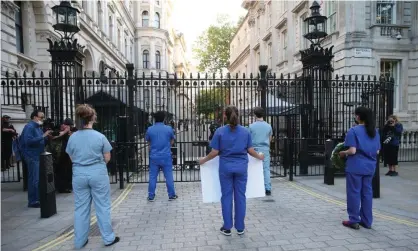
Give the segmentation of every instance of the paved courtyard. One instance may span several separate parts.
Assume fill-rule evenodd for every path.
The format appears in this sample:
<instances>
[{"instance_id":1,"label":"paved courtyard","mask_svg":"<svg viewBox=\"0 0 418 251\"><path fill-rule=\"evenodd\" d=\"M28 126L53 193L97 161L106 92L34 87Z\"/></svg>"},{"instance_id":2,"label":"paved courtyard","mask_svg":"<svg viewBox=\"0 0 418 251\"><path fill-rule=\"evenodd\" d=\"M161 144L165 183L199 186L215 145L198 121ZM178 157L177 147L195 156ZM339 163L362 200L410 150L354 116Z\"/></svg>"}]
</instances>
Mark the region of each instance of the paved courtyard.
<instances>
[{"instance_id":1,"label":"paved courtyard","mask_svg":"<svg viewBox=\"0 0 418 251\"><path fill-rule=\"evenodd\" d=\"M221 218L220 204L202 204L201 199L200 183L176 183L179 200L168 202L164 184L158 186L157 199L153 204L145 201L147 184L128 185L126 189L114 197L113 223L115 231L121 238L121 242L110 248L104 247L97 229L97 224L93 224L89 243L84 250L215 250L329 250L341 251L348 250L418 250L418 220L385 213L375 209L375 223L372 230L351 230L342 226L341 221L347 218L344 201L323 194L295 182L289 182L282 179L273 179L273 196L248 200L247 208L246 233L242 237L235 234L229 237L221 235L218 231L222 223ZM73 250L72 226L64 225L55 233L42 240L18 249L11 244L2 246L2 250ZM59 224L61 216L66 220L62 222L68 225L71 214L66 216L62 215L39 221L35 227L41 229L47 227L42 221L50 221L55 218L55 224ZM27 237L25 229L21 226L22 242ZM2 238L4 242L4 232L9 230L2 228Z\"/></svg>"}]
</instances>

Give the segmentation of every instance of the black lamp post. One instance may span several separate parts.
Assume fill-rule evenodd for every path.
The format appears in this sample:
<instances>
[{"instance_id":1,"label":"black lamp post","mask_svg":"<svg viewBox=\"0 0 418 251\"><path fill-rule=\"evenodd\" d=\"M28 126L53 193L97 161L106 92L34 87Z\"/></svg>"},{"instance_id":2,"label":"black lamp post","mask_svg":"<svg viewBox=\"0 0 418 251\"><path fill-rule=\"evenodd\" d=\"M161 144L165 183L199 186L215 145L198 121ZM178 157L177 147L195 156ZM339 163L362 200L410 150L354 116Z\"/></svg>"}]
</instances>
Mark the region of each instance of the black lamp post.
<instances>
[{"instance_id":1,"label":"black lamp post","mask_svg":"<svg viewBox=\"0 0 418 251\"><path fill-rule=\"evenodd\" d=\"M82 63L84 56L82 51L84 47L78 44L77 39L73 39L75 34L80 31L77 20L79 11L71 6L70 1L63 1L58 5L51 7L56 17L56 22L53 26L54 30L62 37L54 42L48 38L49 46L48 50L51 55L51 61L52 65L51 74L52 81L51 90L51 116L57 124L61 122L66 117L74 117L74 109L64 109L64 104L68 107L75 107L75 105L84 102L84 93L81 87L82 83ZM65 89L74 85L74 99L72 96L72 91ZM74 100L76 104L71 104Z\"/></svg>"},{"instance_id":2,"label":"black lamp post","mask_svg":"<svg viewBox=\"0 0 418 251\"><path fill-rule=\"evenodd\" d=\"M320 14L320 6L315 0L310 8L311 10L311 16L306 18L304 21L307 25L305 27L305 33L304 37L313 43L311 44L318 45L320 44L322 38L326 37L328 34L326 33L327 17Z\"/></svg>"},{"instance_id":3,"label":"black lamp post","mask_svg":"<svg viewBox=\"0 0 418 251\"><path fill-rule=\"evenodd\" d=\"M60 33L62 39L68 41L72 40L74 35L80 31L77 20L77 14L81 12L77 8L72 7L69 1L61 1L60 5L57 5L52 8L56 18L56 24L52 25L56 32L57 31L64 33L62 34Z\"/></svg>"}]
</instances>

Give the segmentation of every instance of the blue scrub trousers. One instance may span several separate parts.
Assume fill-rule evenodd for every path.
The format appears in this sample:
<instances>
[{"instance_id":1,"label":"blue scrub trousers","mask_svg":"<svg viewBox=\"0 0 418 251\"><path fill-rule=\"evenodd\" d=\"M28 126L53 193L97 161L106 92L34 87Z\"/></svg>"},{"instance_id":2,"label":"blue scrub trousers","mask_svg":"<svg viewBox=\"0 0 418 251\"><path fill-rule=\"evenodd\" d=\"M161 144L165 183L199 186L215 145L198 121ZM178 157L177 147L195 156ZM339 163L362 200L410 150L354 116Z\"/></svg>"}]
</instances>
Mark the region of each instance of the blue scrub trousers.
<instances>
[{"instance_id":1,"label":"blue scrub trousers","mask_svg":"<svg viewBox=\"0 0 418 251\"><path fill-rule=\"evenodd\" d=\"M81 248L87 240L90 227L90 220L91 204L93 199L98 225L105 245L112 243L115 239L115 235L112 228L111 217L111 207L110 184L106 166L101 164L100 165L73 167L73 180L72 180L75 203L75 213L74 217L75 221L74 225L75 247L77 249Z\"/></svg>"},{"instance_id":2,"label":"blue scrub trousers","mask_svg":"<svg viewBox=\"0 0 418 251\"><path fill-rule=\"evenodd\" d=\"M173 173L172 159L170 155L169 157L159 158L150 158L149 184L148 189L148 196L149 198L153 198L155 197L155 193L158 175L161 168L162 169L166 182L167 191L169 198L174 196L176 195L174 186Z\"/></svg>"},{"instance_id":3,"label":"blue scrub trousers","mask_svg":"<svg viewBox=\"0 0 418 251\"><path fill-rule=\"evenodd\" d=\"M372 184L373 175L363 175L346 172L346 181L347 203L347 210L349 217L349 221L352 223L364 223L366 226L371 227L373 221L372 208L373 197Z\"/></svg>"},{"instance_id":4,"label":"blue scrub trousers","mask_svg":"<svg viewBox=\"0 0 418 251\"><path fill-rule=\"evenodd\" d=\"M28 174L28 206L34 205L38 203L39 203L39 167L40 163L39 159L34 158L25 156L25 161L27 166Z\"/></svg>"},{"instance_id":5,"label":"blue scrub trousers","mask_svg":"<svg viewBox=\"0 0 418 251\"><path fill-rule=\"evenodd\" d=\"M240 172L231 170L231 169L224 166L220 165L219 171L219 175L222 195L221 198L222 212L224 224L223 226L226 230L230 230L233 226L233 215L232 211L233 205L233 201L234 199L235 219L235 228L238 230L245 230L245 225L244 221L246 213L246 198L247 174L247 168Z\"/></svg>"}]
</instances>

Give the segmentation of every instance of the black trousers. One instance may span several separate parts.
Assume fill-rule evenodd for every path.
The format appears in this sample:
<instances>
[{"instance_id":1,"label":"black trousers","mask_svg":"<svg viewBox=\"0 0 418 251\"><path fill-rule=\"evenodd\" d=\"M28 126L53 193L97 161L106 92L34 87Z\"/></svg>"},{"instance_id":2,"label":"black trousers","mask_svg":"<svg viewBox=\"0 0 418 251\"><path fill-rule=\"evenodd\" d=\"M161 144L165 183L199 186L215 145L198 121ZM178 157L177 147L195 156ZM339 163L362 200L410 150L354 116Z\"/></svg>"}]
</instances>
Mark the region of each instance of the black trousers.
<instances>
[{"instance_id":1,"label":"black trousers","mask_svg":"<svg viewBox=\"0 0 418 251\"><path fill-rule=\"evenodd\" d=\"M55 185L56 189L60 192L62 192L66 190L72 190L72 164L71 160L67 154L62 154L59 161L56 164L54 170L55 168Z\"/></svg>"},{"instance_id":2,"label":"black trousers","mask_svg":"<svg viewBox=\"0 0 418 251\"><path fill-rule=\"evenodd\" d=\"M391 166L394 165L398 165L398 160L399 146L389 145L391 144L384 144L383 147L383 151L384 163Z\"/></svg>"}]
</instances>

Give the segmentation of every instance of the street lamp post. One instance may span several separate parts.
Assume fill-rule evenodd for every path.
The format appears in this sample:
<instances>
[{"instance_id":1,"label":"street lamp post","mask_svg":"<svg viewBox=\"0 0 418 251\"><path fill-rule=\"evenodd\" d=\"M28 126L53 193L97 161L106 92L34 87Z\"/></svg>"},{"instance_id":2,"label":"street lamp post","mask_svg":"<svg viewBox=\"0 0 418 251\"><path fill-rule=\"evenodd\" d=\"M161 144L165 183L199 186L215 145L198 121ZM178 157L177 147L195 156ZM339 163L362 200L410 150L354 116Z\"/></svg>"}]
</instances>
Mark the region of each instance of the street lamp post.
<instances>
[{"instance_id":1,"label":"street lamp post","mask_svg":"<svg viewBox=\"0 0 418 251\"><path fill-rule=\"evenodd\" d=\"M65 88L75 86L74 94L75 105L84 102L84 94L81 87L82 81L82 62L84 58L82 51L84 47L80 45L74 37L80 30L78 26L78 16L79 10L72 7L69 1L62 1L59 5L52 7L57 22L53 26L54 30L60 35L60 39L53 41L48 38L49 46L48 50L51 55L51 61L52 65L51 74L52 79L51 94L51 102L52 104L51 115L55 122L59 123L66 117L74 117L73 113L74 109L64 109L64 104L68 107L75 107L72 103L73 98L68 96L73 95L71 91L66 91Z\"/></svg>"}]
</instances>

